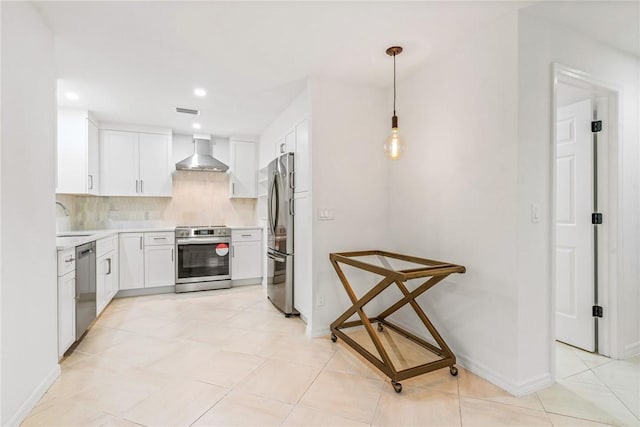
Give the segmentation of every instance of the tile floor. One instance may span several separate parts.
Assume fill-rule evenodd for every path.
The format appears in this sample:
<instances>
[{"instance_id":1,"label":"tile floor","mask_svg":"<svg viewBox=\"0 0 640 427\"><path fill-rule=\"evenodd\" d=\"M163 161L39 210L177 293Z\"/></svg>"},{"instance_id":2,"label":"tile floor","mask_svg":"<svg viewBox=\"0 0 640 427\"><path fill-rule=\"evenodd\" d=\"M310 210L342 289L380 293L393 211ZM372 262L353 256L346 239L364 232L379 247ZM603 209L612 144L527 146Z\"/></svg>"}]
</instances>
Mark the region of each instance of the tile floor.
<instances>
[{"instance_id":1,"label":"tile floor","mask_svg":"<svg viewBox=\"0 0 640 427\"><path fill-rule=\"evenodd\" d=\"M395 393L386 378L341 342L334 344L327 337L309 340L304 336L304 323L298 318L285 319L267 301L260 286L230 290L140 297L114 300L71 355L62 361L62 374L24 422L22 426L188 426L274 425L295 426L561 426L640 425L640 358L627 361L613 361L558 344L558 383L548 389L520 398L515 398L461 367L458 377L452 377L446 369L404 381L402 394ZM411 363L424 355L404 349L399 363ZM402 338L390 335L384 336L393 347L403 348Z\"/></svg>"}]
</instances>

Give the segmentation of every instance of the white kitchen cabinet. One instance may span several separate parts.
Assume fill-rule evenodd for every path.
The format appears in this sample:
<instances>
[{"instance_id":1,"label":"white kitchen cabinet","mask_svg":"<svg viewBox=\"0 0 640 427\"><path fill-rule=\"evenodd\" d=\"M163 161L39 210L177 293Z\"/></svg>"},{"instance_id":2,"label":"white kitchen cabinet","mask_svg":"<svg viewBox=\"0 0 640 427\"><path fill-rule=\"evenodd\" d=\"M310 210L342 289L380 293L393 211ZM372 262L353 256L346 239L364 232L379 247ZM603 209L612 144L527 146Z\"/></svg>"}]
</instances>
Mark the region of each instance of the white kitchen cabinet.
<instances>
[{"instance_id":1,"label":"white kitchen cabinet","mask_svg":"<svg viewBox=\"0 0 640 427\"><path fill-rule=\"evenodd\" d=\"M243 284L258 283L262 282L262 260L263 256L262 237L262 229L257 228L255 229L233 229L231 240L232 249L231 258L231 277L232 281L243 281Z\"/></svg>"},{"instance_id":2,"label":"white kitchen cabinet","mask_svg":"<svg viewBox=\"0 0 640 427\"><path fill-rule=\"evenodd\" d=\"M144 278L144 274L145 270L144 265L143 233L121 233L119 245L119 290L136 289L144 288L145 283Z\"/></svg>"},{"instance_id":3,"label":"white kitchen cabinet","mask_svg":"<svg viewBox=\"0 0 640 427\"><path fill-rule=\"evenodd\" d=\"M87 110L81 110L65 108L59 108L58 112L57 125L57 179L56 192L62 194L99 194L99 134L97 122Z\"/></svg>"},{"instance_id":4,"label":"white kitchen cabinet","mask_svg":"<svg viewBox=\"0 0 640 427\"><path fill-rule=\"evenodd\" d=\"M175 285L175 232L144 232L144 250L145 288L159 287L164 286L171 286Z\"/></svg>"},{"instance_id":5,"label":"white kitchen cabinet","mask_svg":"<svg viewBox=\"0 0 640 427\"><path fill-rule=\"evenodd\" d=\"M257 198L257 178L256 145L254 142L239 140L231 138L230 141L230 198Z\"/></svg>"},{"instance_id":6,"label":"white kitchen cabinet","mask_svg":"<svg viewBox=\"0 0 640 427\"><path fill-rule=\"evenodd\" d=\"M75 342L76 325L75 314L76 316L75 303L75 270L58 278L58 356L62 358L66 350Z\"/></svg>"},{"instance_id":7,"label":"white kitchen cabinet","mask_svg":"<svg viewBox=\"0 0 640 427\"><path fill-rule=\"evenodd\" d=\"M146 246L144 263L145 267L145 288L175 285L175 272L174 253L175 249L174 245L159 245L155 246Z\"/></svg>"},{"instance_id":8,"label":"white kitchen cabinet","mask_svg":"<svg viewBox=\"0 0 640 427\"><path fill-rule=\"evenodd\" d=\"M96 250L97 254L96 265L96 312L99 315L112 299L119 289L118 269L118 236L101 239L96 242Z\"/></svg>"},{"instance_id":9,"label":"white kitchen cabinet","mask_svg":"<svg viewBox=\"0 0 640 427\"><path fill-rule=\"evenodd\" d=\"M139 133L139 139L140 195L147 196L172 196L172 169L170 165L171 157L171 139L169 135L157 134Z\"/></svg>"},{"instance_id":10,"label":"white kitchen cabinet","mask_svg":"<svg viewBox=\"0 0 640 427\"><path fill-rule=\"evenodd\" d=\"M106 129L102 131L100 146L101 195L108 196L139 196L162 197L172 195L172 168L170 163L171 155L171 136L167 134L158 134Z\"/></svg>"}]
</instances>

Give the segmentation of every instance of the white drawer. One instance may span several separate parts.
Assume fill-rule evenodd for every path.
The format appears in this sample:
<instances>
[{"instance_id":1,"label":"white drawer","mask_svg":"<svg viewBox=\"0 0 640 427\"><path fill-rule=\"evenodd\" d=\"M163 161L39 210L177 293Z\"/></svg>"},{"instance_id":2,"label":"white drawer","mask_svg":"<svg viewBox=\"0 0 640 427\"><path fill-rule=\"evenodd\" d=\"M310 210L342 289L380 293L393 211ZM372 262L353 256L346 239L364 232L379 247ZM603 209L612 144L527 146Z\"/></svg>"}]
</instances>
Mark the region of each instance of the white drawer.
<instances>
[{"instance_id":1,"label":"white drawer","mask_svg":"<svg viewBox=\"0 0 640 427\"><path fill-rule=\"evenodd\" d=\"M144 240L145 246L162 245L175 245L175 232L144 232Z\"/></svg>"},{"instance_id":2,"label":"white drawer","mask_svg":"<svg viewBox=\"0 0 640 427\"><path fill-rule=\"evenodd\" d=\"M248 241L260 241L262 237L262 229L232 229L232 234L231 234L233 242Z\"/></svg>"},{"instance_id":3,"label":"white drawer","mask_svg":"<svg viewBox=\"0 0 640 427\"><path fill-rule=\"evenodd\" d=\"M58 277L60 277L74 270L75 270L75 246L74 248L70 248L63 251L58 251Z\"/></svg>"},{"instance_id":4,"label":"white drawer","mask_svg":"<svg viewBox=\"0 0 640 427\"><path fill-rule=\"evenodd\" d=\"M114 251L118 246L118 235L114 236L108 237L98 240L96 243L96 257L98 258L105 254Z\"/></svg>"}]
</instances>

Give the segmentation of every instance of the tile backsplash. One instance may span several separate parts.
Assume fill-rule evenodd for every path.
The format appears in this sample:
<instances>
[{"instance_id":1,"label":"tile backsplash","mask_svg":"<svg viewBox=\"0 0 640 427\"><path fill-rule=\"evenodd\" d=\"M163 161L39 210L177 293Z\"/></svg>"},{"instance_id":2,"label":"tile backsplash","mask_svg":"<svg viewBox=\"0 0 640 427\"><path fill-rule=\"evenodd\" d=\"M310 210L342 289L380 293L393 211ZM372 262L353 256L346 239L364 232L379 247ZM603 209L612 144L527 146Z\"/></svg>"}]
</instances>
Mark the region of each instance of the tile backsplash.
<instances>
[{"instance_id":1,"label":"tile backsplash","mask_svg":"<svg viewBox=\"0 0 640 427\"><path fill-rule=\"evenodd\" d=\"M256 225L256 199L229 199L229 175L224 173L188 171L176 171L173 175L173 198L147 197L101 197L91 196L57 195L57 200L65 204L71 212L71 229L76 230L185 225ZM58 215L62 215L59 208Z\"/></svg>"}]
</instances>

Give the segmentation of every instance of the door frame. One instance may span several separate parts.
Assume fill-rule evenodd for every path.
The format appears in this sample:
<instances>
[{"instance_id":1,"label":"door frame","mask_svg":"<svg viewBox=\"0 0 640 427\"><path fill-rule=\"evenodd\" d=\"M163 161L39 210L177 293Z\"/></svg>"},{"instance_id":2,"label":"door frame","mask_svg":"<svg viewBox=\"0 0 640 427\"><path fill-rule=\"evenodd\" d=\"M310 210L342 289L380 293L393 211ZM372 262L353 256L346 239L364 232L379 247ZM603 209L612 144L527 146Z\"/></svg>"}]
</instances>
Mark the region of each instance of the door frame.
<instances>
[{"instance_id":1,"label":"door frame","mask_svg":"<svg viewBox=\"0 0 640 427\"><path fill-rule=\"evenodd\" d=\"M606 164L599 163L599 188L606 186L606 194L599 194L600 203L599 210L608 212L598 232L599 276L599 304L604 308L605 316L598 320L599 352L615 359L623 357L622 341L622 294L619 290L621 279L623 257L617 255L622 252L623 234L620 225L620 212L619 185L621 177L622 146L619 141L622 112L621 91L617 86L603 81L592 75L554 62L552 66L551 129L551 187L550 197L551 215L551 238L549 252L551 271L551 303L550 322L552 378L555 382L556 372L555 339L556 335L556 273L555 250L556 241L555 218L556 182L557 178L556 161L557 105L559 84L566 84L589 90L596 105L605 106L605 117L599 117L610 125L606 127L607 132L600 133L598 139L600 149L605 144Z\"/></svg>"}]
</instances>

